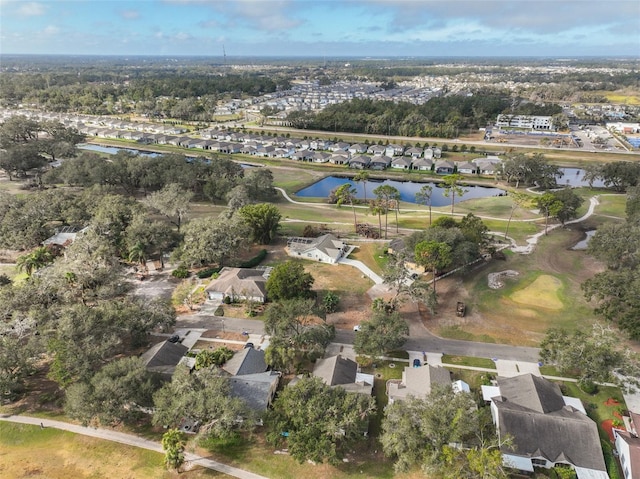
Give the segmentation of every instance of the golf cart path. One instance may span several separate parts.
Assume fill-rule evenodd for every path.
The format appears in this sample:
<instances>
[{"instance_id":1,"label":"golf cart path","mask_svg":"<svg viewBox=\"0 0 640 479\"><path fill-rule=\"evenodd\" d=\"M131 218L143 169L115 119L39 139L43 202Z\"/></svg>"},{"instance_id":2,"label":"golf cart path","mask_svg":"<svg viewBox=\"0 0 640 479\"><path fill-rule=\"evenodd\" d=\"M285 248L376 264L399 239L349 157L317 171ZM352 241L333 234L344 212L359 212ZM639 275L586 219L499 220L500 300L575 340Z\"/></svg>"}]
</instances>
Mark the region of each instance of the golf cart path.
<instances>
[{"instance_id":1,"label":"golf cart path","mask_svg":"<svg viewBox=\"0 0 640 479\"><path fill-rule=\"evenodd\" d=\"M10 422L44 427L45 429L49 427L67 431L77 434L88 436L141 448L164 454L163 448L160 443L152 441L130 434L99 428L86 427L60 421L52 420L20 415L0 415L0 420ZM185 460L191 463L241 479L269 479L263 476L218 462L192 453L184 452Z\"/></svg>"}]
</instances>

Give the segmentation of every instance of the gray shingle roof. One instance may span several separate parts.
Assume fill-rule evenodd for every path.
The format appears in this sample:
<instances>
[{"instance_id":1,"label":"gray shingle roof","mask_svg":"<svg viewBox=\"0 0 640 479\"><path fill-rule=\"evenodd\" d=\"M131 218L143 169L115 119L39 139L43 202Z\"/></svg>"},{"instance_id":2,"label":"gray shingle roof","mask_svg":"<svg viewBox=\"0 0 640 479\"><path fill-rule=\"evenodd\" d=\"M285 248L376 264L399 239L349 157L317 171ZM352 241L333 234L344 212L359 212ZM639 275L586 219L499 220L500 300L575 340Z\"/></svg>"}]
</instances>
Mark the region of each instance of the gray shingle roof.
<instances>
[{"instance_id":1,"label":"gray shingle roof","mask_svg":"<svg viewBox=\"0 0 640 479\"><path fill-rule=\"evenodd\" d=\"M318 360L314 366L313 375L321 378L325 384L330 386L347 384L355 382L357 373L357 363L350 359L338 355L328 358Z\"/></svg>"},{"instance_id":2,"label":"gray shingle roof","mask_svg":"<svg viewBox=\"0 0 640 479\"><path fill-rule=\"evenodd\" d=\"M266 410L270 403L272 398L272 394L276 387L280 377L278 373L271 371L240 376L236 376L229 378L232 396L242 399L252 409L258 411L262 411Z\"/></svg>"},{"instance_id":3,"label":"gray shingle roof","mask_svg":"<svg viewBox=\"0 0 640 479\"><path fill-rule=\"evenodd\" d=\"M168 341L164 341L155 345L147 351L141 356L146 368L150 371L171 375L175 370L176 366L189 349L180 343L172 343Z\"/></svg>"},{"instance_id":4,"label":"gray shingle roof","mask_svg":"<svg viewBox=\"0 0 640 479\"><path fill-rule=\"evenodd\" d=\"M565 406L559 387L554 383L530 374L498 380L501 396L492 399L498 414L499 431L502 438L509 434L513 439L513 445L504 451L525 457L543 457L552 462L566 461L577 467L601 471L606 471L597 425L588 417L570 406Z\"/></svg>"},{"instance_id":5,"label":"gray shingle roof","mask_svg":"<svg viewBox=\"0 0 640 479\"><path fill-rule=\"evenodd\" d=\"M265 372L267 369L267 365L265 361L265 355L264 351L248 347L236 352L233 357L222 366L222 369L232 375L237 376L261 373Z\"/></svg>"}]
</instances>

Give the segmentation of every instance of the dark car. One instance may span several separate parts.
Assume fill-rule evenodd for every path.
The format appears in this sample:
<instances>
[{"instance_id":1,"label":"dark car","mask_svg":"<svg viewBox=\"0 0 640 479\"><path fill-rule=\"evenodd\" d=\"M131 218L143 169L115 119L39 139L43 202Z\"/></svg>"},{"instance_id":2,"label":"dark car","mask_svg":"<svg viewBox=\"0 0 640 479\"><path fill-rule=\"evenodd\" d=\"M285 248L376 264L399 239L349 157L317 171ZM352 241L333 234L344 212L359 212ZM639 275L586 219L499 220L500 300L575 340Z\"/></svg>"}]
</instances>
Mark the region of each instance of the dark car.
<instances>
[{"instance_id":1,"label":"dark car","mask_svg":"<svg viewBox=\"0 0 640 479\"><path fill-rule=\"evenodd\" d=\"M176 343L179 342L180 338L179 335L175 334L174 334L167 340L172 343Z\"/></svg>"},{"instance_id":2,"label":"dark car","mask_svg":"<svg viewBox=\"0 0 640 479\"><path fill-rule=\"evenodd\" d=\"M413 366L414 368L421 367L422 365L421 360L416 358L416 359L413 360Z\"/></svg>"},{"instance_id":3,"label":"dark car","mask_svg":"<svg viewBox=\"0 0 640 479\"><path fill-rule=\"evenodd\" d=\"M250 342L247 342L244 346L245 350L247 348L254 348L254 343Z\"/></svg>"}]
</instances>

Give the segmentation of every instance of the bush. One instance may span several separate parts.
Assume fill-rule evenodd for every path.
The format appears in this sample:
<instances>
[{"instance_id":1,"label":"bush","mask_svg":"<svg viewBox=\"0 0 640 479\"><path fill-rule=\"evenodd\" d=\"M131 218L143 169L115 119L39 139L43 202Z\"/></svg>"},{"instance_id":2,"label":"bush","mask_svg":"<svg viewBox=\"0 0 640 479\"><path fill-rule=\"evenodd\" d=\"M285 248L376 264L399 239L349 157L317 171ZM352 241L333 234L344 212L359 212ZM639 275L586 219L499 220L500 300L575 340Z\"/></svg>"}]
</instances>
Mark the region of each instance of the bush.
<instances>
[{"instance_id":1,"label":"bush","mask_svg":"<svg viewBox=\"0 0 640 479\"><path fill-rule=\"evenodd\" d=\"M219 305L214 312L214 316L224 316L224 310L222 306L223 305Z\"/></svg>"},{"instance_id":2,"label":"bush","mask_svg":"<svg viewBox=\"0 0 640 479\"><path fill-rule=\"evenodd\" d=\"M256 256L249 260L244 262L240 263L239 267L244 268L253 268L259 265L266 257L268 253L266 249L262 249Z\"/></svg>"},{"instance_id":3,"label":"bush","mask_svg":"<svg viewBox=\"0 0 640 479\"><path fill-rule=\"evenodd\" d=\"M232 303L232 298L228 295L224 297L223 302L228 305Z\"/></svg>"},{"instance_id":4,"label":"bush","mask_svg":"<svg viewBox=\"0 0 640 479\"><path fill-rule=\"evenodd\" d=\"M201 279L209 278L220 271L221 268L217 267L211 267L213 268L208 268L200 271L196 273L196 276Z\"/></svg>"},{"instance_id":5,"label":"bush","mask_svg":"<svg viewBox=\"0 0 640 479\"><path fill-rule=\"evenodd\" d=\"M325 295L323 299L323 306L326 313L333 313L337 311L337 307L339 303L339 296L332 291L328 291Z\"/></svg>"},{"instance_id":6,"label":"bush","mask_svg":"<svg viewBox=\"0 0 640 479\"><path fill-rule=\"evenodd\" d=\"M176 268L171 274L172 276L177 278L184 279L188 277L189 275L189 271L186 265L182 264Z\"/></svg>"},{"instance_id":7,"label":"bush","mask_svg":"<svg viewBox=\"0 0 640 479\"><path fill-rule=\"evenodd\" d=\"M598 387L592 380L588 379L581 379L578 383L579 388L584 392L588 394L593 395L597 393L598 391Z\"/></svg>"}]
</instances>

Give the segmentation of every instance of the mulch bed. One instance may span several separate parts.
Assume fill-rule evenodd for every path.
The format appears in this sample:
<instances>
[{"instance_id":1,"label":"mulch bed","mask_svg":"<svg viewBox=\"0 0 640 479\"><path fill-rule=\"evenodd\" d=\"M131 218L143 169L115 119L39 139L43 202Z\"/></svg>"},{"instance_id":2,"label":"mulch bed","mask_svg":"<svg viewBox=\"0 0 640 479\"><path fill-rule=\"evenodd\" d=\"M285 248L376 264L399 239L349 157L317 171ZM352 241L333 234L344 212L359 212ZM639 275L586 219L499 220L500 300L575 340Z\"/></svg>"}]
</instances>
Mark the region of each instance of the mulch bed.
<instances>
[{"instance_id":1,"label":"mulch bed","mask_svg":"<svg viewBox=\"0 0 640 479\"><path fill-rule=\"evenodd\" d=\"M620 402L613 398L608 398L604 403L605 406L610 407L614 407L620 405Z\"/></svg>"}]
</instances>

